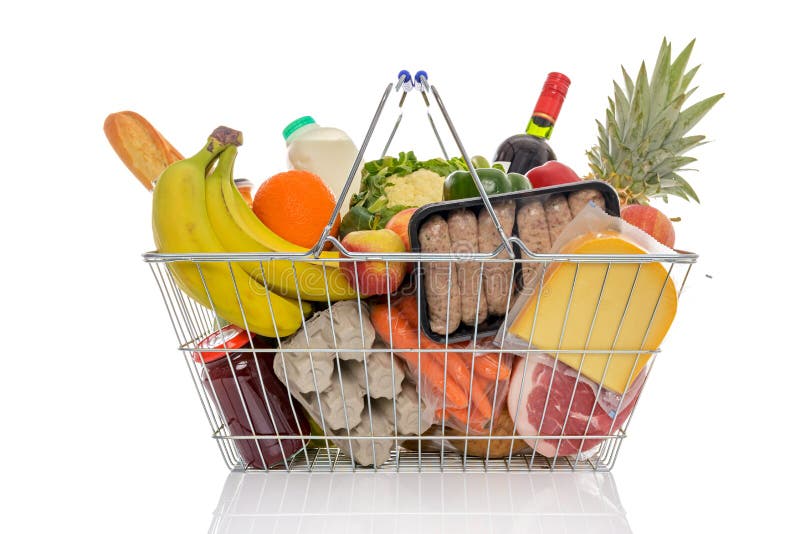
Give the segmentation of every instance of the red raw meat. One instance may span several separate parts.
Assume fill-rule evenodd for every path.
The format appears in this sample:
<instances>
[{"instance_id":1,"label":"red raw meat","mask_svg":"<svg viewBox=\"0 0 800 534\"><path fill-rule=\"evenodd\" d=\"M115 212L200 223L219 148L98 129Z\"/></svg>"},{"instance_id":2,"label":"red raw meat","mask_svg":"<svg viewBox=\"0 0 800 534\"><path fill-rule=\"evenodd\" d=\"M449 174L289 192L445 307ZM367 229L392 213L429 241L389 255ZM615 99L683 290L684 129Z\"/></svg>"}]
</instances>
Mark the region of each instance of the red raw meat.
<instances>
[{"instance_id":1,"label":"red raw meat","mask_svg":"<svg viewBox=\"0 0 800 534\"><path fill-rule=\"evenodd\" d=\"M575 455L581 452L586 452L601 443L603 439L557 439L561 436L610 435L617 431L628 418L640 393L647 371L640 373L629 387L624 397L603 388L585 378L577 379L577 371L547 355L531 355L526 372L527 376L523 378L524 358L519 358L514 367L509 387L508 400L509 413L515 421L517 435L551 437L556 439L529 438L524 440L539 453L547 457ZM522 387L522 406L516 411ZM614 420L615 409L620 411L618 417Z\"/></svg>"}]
</instances>

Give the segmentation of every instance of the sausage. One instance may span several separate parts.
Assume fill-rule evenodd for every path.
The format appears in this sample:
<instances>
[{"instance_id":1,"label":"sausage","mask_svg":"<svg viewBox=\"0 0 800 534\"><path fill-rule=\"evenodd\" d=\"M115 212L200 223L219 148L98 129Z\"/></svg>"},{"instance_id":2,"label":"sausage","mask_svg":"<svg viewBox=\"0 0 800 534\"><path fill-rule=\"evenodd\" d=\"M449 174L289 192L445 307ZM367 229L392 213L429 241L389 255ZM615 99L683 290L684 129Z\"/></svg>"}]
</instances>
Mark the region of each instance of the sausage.
<instances>
[{"instance_id":1,"label":"sausage","mask_svg":"<svg viewBox=\"0 0 800 534\"><path fill-rule=\"evenodd\" d=\"M496 315L505 315L507 306L514 266L512 262L487 262L484 268L483 281L489 314ZM501 238L486 208L483 208L478 215L478 247L480 252L493 252L501 243ZM502 227L507 236L510 236L513 228L516 207L514 201L505 201L492 204ZM509 258L508 251L502 251L497 258Z\"/></svg>"},{"instance_id":2,"label":"sausage","mask_svg":"<svg viewBox=\"0 0 800 534\"><path fill-rule=\"evenodd\" d=\"M432 331L442 335L450 333L457 329L461 321L461 297L458 283L450 284L450 278L456 280L456 272L455 265L448 262L426 262L424 269L424 279L429 322ZM422 253L450 253L451 245L447 222L440 215L434 215L423 223L419 232L419 239Z\"/></svg>"},{"instance_id":3,"label":"sausage","mask_svg":"<svg viewBox=\"0 0 800 534\"><path fill-rule=\"evenodd\" d=\"M585 190L570 192L568 201L571 214L573 218L577 216L580 211L590 202L594 202L595 205L601 209L605 210L605 201L603 195L598 191L594 189L585 189Z\"/></svg>"},{"instance_id":4,"label":"sausage","mask_svg":"<svg viewBox=\"0 0 800 534\"><path fill-rule=\"evenodd\" d=\"M544 206L541 200L534 199L520 202L517 212L516 219L518 236L532 253L548 253L552 245ZM526 289L533 284L538 265L538 263L522 263L523 284Z\"/></svg>"},{"instance_id":5,"label":"sausage","mask_svg":"<svg viewBox=\"0 0 800 534\"><path fill-rule=\"evenodd\" d=\"M456 263L458 284L461 296L461 318L464 323L471 326L482 322L486 319L488 307L486 300L485 291L481 282L481 272L480 265L476 260ZM451 251L456 254L472 254L478 252L478 221L474 212L464 209L460 209L450 213L448 219L448 228L451 241Z\"/></svg>"},{"instance_id":6,"label":"sausage","mask_svg":"<svg viewBox=\"0 0 800 534\"><path fill-rule=\"evenodd\" d=\"M570 210L566 197L562 194L549 196L544 202L545 213L548 225L551 245L555 244L564 227L572 220L572 216Z\"/></svg>"}]
</instances>

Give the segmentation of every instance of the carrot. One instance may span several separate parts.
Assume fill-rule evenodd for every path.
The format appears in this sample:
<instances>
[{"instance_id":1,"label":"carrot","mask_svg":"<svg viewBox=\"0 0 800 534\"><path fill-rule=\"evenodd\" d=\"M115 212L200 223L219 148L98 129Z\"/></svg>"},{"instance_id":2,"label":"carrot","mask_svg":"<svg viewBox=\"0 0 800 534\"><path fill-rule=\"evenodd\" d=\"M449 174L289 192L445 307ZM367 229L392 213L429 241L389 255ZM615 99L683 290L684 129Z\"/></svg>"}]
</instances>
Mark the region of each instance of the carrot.
<instances>
[{"instance_id":1,"label":"carrot","mask_svg":"<svg viewBox=\"0 0 800 534\"><path fill-rule=\"evenodd\" d=\"M465 391L469 391L470 377L470 371L463 358L464 354L455 352L447 353L447 364L448 386L450 388L450 381L462 387ZM441 362L444 367L445 361L445 354L441 352Z\"/></svg>"},{"instance_id":2,"label":"carrot","mask_svg":"<svg viewBox=\"0 0 800 534\"><path fill-rule=\"evenodd\" d=\"M510 376L511 371L509 367L500 361L500 355L497 353L488 353L476 357L474 366L476 374L493 381L499 376L499 380L507 380Z\"/></svg>"},{"instance_id":3,"label":"carrot","mask_svg":"<svg viewBox=\"0 0 800 534\"><path fill-rule=\"evenodd\" d=\"M468 363L471 359L471 355L467 353L450 353L448 356L448 379L456 380L469 395L470 389L470 380L472 380L471 402L475 412L487 418L491 416L491 401L486 397L494 391L495 377L497 376L493 374L490 379L486 379L476 372L472 377ZM453 345L462 347L467 345L466 343Z\"/></svg>"},{"instance_id":4,"label":"carrot","mask_svg":"<svg viewBox=\"0 0 800 534\"><path fill-rule=\"evenodd\" d=\"M394 300L392 304L393 311L396 310L406 318L411 323L414 328L418 328L418 318L417 301L415 297L411 296L405 296Z\"/></svg>"},{"instance_id":5,"label":"carrot","mask_svg":"<svg viewBox=\"0 0 800 534\"><path fill-rule=\"evenodd\" d=\"M389 324L389 305L382 303L380 304L372 304L370 307L370 319L376 331L386 344L391 346L393 350L400 351L417 350L418 346L418 340L417 329L403 316L397 312L393 304L391 311L391 317L392 325Z\"/></svg>"},{"instance_id":6,"label":"carrot","mask_svg":"<svg viewBox=\"0 0 800 534\"><path fill-rule=\"evenodd\" d=\"M490 418L492 414L492 404L488 396L493 394L494 389L494 381L490 382L481 376L475 375L473 379L472 396L471 401L474 409L481 415Z\"/></svg>"},{"instance_id":7,"label":"carrot","mask_svg":"<svg viewBox=\"0 0 800 534\"><path fill-rule=\"evenodd\" d=\"M469 385L469 370L464 353L448 353L448 377L456 381L466 390ZM396 311L409 321L415 328L418 328L417 300L412 296L403 296L393 301L392 308L393 312ZM449 345L454 348L465 348L469 346L469 342L463 342ZM444 351L445 345L439 345ZM451 358L454 356L459 356L456 358ZM443 356L441 362L443 366Z\"/></svg>"},{"instance_id":8,"label":"carrot","mask_svg":"<svg viewBox=\"0 0 800 534\"><path fill-rule=\"evenodd\" d=\"M390 325L389 318L389 307L384 304L376 304L371 306L370 319L378 335L412 366L419 364L419 371L435 389L441 392L445 391L445 398L451 406L466 407L469 401L465 392L457 383L450 383L445 390L445 370L439 363L437 358L441 353L434 352L419 354L412 352L418 341L420 348L429 349L436 349L442 347L423 336L418 337L417 329L400 313L392 313Z\"/></svg>"}]
</instances>

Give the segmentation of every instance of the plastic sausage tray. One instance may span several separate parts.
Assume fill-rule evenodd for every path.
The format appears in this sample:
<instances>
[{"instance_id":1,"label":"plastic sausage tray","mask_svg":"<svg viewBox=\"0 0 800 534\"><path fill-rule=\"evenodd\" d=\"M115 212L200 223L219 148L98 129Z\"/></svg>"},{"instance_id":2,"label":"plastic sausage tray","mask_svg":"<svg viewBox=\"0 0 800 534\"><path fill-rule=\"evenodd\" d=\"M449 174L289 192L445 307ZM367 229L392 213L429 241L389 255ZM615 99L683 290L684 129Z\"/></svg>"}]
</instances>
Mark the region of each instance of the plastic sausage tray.
<instances>
[{"instance_id":1,"label":"plastic sausage tray","mask_svg":"<svg viewBox=\"0 0 800 534\"><path fill-rule=\"evenodd\" d=\"M425 285L425 268L414 270L417 290L420 294L422 304L420 308L420 326L424 334L432 340L441 343L455 343L492 336L496 334L505 319L504 315L490 315L475 328L462 322L454 332L444 335L434 332L431 328L426 302ZM601 194L605 202L605 211L612 216L620 216L620 207L618 195L612 186L602 181L587 180L568 184L490 196L492 203L510 200L517 202L532 199L545 200L554 195L568 195L576 191L595 190ZM410 241L413 252L420 252L419 232L421 227L431 216L438 215L445 217L453 211L460 209L470 209L477 215L484 206L484 201L479 197L469 199L448 201L426 205L415 212L409 222ZM515 244L516 258L531 258L519 246ZM515 270L513 276L518 278L520 263L514 263ZM518 233L515 217L515 225L510 234L517 237ZM449 281L455 284L455 277L451 276ZM515 287L519 286L518 279Z\"/></svg>"}]
</instances>

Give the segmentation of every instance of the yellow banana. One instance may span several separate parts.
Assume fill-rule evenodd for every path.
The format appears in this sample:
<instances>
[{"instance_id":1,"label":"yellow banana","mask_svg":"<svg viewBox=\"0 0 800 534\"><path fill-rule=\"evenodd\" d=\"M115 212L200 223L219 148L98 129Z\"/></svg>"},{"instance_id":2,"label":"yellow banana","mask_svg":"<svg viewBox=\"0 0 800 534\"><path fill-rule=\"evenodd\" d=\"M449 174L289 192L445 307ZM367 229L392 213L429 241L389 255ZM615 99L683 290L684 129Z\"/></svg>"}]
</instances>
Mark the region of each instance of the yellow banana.
<instances>
[{"instance_id":1,"label":"yellow banana","mask_svg":"<svg viewBox=\"0 0 800 534\"><path fill-rule=\"evenodd\" d=\"M299 253L304 253L308 250L281 237L268 227L264 225L247 204L232 180L223 183L223 192L226 203L236 223L265 249L276 252ZM325 251L321 253L320 258L331 260L339 258L338 251ZM311 261L315 264L338 267L338 262L331 261Z\"/></svg>"},{"instance_id":2,"label":"yellow banana","mask_svg":"<svg viewBox=\"0 0 800 534\"><path fill-rule=\"evenodd\" d=\"M276 235L258 219L241 196L233 181L233 165L236 154L236 147L230 147L221 154L216 168L206 181L206 195L209 218L220 240L229 252L251 252L270 253L287 251L278 247L299 248ZM307 261L295 261L279 259L260 262L241 262L242 266L250 275L281 295L313 301L326 302L357 298L356 292L349 284L344 274L334 262L324 262L325 266ZM327 253L327 257L338 257L338 253Z\"/></svg>"},{"instance_id":3,"label":"yellow banana","mask_svg":"<svg viewBox=\"0 0 800 534\"><path fill-rule=\"evenodd\" d=\"M241 133L224 127L219 127L213 132L205 146L195 156L172 164L159 177L153 193L153 230L157 251L165 253L209 253L226 252L210 222L206 206L206 192L205 183L207 170L220 153L228 146L241 144ZM297 303L270 292L254 280L236 263L220 262L193 262L179 261L168 264L176 282L183 291L227 321L261 335L271 337L290 335L300 328L303 311Z\"/></svg>"}]
</instances>

